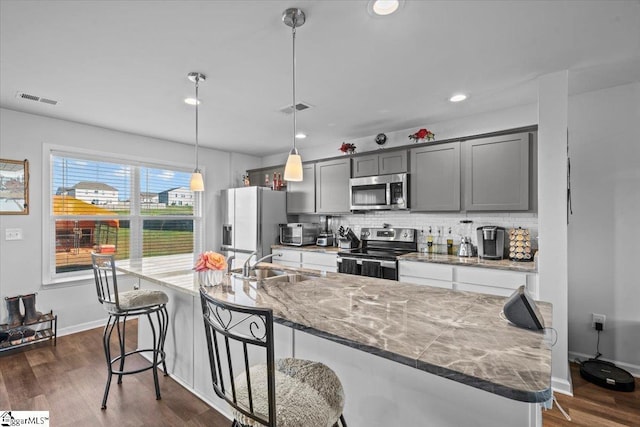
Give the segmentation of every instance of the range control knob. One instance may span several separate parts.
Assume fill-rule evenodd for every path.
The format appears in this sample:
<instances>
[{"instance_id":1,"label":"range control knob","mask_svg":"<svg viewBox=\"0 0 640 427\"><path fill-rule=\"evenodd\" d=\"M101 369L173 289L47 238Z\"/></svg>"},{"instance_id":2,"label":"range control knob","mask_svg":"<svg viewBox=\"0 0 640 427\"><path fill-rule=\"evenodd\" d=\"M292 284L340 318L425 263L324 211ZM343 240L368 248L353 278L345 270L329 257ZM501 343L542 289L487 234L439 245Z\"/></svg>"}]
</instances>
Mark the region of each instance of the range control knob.
<instances>
[{"instance_id":1,"label":"range control knob","mask_svg":"<svg viewBox=\"0 0 640 427\"><path fill-rule=\"evenodd\" d=\"M407 234L406 232L402 234L402 237L406 238L407 236L408 238L408 232Z\"/></svg>"}]
</instances>

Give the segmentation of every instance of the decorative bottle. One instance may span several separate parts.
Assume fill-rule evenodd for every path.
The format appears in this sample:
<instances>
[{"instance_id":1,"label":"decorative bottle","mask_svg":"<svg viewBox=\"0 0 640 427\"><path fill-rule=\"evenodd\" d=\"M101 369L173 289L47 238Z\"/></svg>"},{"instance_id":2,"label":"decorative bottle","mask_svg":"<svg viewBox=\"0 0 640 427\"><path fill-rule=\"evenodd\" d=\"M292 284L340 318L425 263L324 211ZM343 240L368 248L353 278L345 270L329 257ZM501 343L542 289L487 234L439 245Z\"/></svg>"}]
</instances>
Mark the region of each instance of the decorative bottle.
<instances>
[{"instance_id":1,"label":"decorative bottle","mask_svg":"<svg viewBox=\"0 0 640 427\"><path fill-rule=\"evenodd\" d=\"M453 248L453 239L451 227L448 228L447 245L447 254L450 255L454 255Z\"/></svg>"},{"instance_id":2,"label":"decorative bottle","mask_svg":"<svg viewBox=\"0 0 640 427\"><path fill-rule=\"evenodd\" d=\"M433 242L433 238L432 229L433 228L429 227L429 232L427 238L427 252L431 254L434 253Z\"/></svg>"}]
</instances>

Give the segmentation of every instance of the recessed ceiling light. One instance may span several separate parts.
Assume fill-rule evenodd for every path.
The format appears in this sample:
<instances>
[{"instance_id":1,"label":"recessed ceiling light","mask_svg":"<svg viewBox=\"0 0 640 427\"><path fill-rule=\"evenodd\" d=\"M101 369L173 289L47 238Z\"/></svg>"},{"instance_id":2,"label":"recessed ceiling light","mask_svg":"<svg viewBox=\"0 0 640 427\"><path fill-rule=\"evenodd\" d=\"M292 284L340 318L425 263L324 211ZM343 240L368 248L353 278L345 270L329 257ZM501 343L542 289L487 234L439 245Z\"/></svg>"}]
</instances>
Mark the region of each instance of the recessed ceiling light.
<instances>
[{"instance_id":1,"label":"recessed ceiling light","mask_svg":"<svg viewBox=\"0 0 640 427\"><path fill-rule=\"evenodd\" d=\"M196 105L196 101L199 106L201 103L200 99L199 101L198 99L197 102L195 98L185 98L184 101L186 104L191 105Z\"/></svg>"},{"instance_id":2,"label":"recessed ceiling light","mask_svg":"<svg viewBox=\"0 0 640 427\"><path fill-rule=\"evenodd\" d=\"M298 139L304 139L308 136L304 133L300 132L295 135L295 137Z\"/></svg>"},{"instance_id":3,"label":"recessed ceiling light","mask_svg":"<svg viewBox=\"0 0 640 427\"><path fill-rule=\"evenodd\" d=\"M391 14L397 11L401 4L402 0L370 0L368 4L368 9L371 14L379 16L386 16Z\"/></svg>"},{"instance_id":4,"label":"recessed ceiling light","mask_svg":"<svg viewBox=\"0 0 640 427\"><path fill-rule=\"evenodd\" d=\"M450 99L451 102L459 102L463 101L468 97L464 94L454 94Z\"/></svg>"}]
</instances>

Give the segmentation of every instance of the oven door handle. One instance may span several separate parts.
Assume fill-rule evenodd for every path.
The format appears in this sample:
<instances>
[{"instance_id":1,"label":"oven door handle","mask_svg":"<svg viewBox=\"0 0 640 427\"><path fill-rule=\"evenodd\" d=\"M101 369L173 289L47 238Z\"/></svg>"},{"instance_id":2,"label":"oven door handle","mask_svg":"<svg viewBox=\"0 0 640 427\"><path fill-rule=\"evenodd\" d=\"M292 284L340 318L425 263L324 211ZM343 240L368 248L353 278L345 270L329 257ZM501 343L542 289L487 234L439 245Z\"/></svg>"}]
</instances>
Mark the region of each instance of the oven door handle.
<instances>
[{"instance_id":1,"label":"oven door handle","mask_svg":"<svg viewBox=\"0 0 640 427\"><path fill-rule=\"evenodd\" d=\"M342 259L355 260L358 265L362 265L363 261L365 261L379 263L382 268L388 268L397 269L397 265L395 261L389 261L374 259L359 258L347 257L338 257L337 262L340 263Z\"/></svg>"}]
</instances>

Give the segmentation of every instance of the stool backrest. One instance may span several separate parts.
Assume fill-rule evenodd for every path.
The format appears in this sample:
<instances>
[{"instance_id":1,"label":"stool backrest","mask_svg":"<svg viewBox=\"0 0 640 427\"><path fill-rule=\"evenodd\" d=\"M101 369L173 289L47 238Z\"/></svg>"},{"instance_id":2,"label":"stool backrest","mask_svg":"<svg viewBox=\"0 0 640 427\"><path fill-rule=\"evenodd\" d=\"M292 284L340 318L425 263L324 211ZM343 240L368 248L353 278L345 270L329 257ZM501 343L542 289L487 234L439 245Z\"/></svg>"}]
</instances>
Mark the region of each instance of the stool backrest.
<instances>
[{"instance_id":1,"label":"stool backrest","mask_svg":"<svg viewBox=\"0 0 640 427\"><path fill-rule=\"evenodd\" d=\"M101 304L107 303L108 307L110 308L115 306L116 310L119 310L118 290L115 266L114 254L100 254L92 253L91 256L96 288L98 299Z\"/></svg>"},{"instance_id":2,"label":"stool backrest","mask_svg":"<svg viewBox=\"0 0 640 427\"><path fill-rule=\"evenodd\" d=\"M206 289L201 287L200 292L211 373L214 390L218 396L226 400L233 408L264 426L275 427L276 422L273 326L273 317L272 310L243 306L218 300L208 295ZM261 353L262 360L266 359L267 371L268 418L255 412L252 394L249 358L249 348L252 356ZM239 402L236 393L236 377L243 369L248 389L248 402ZM234 372L234 367L241 368ZM242 359L238 357L241 353Z\"/></svg>"}]
</instances>

